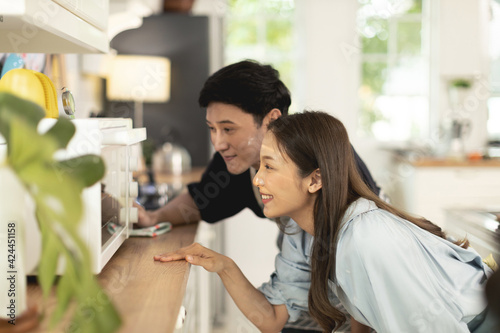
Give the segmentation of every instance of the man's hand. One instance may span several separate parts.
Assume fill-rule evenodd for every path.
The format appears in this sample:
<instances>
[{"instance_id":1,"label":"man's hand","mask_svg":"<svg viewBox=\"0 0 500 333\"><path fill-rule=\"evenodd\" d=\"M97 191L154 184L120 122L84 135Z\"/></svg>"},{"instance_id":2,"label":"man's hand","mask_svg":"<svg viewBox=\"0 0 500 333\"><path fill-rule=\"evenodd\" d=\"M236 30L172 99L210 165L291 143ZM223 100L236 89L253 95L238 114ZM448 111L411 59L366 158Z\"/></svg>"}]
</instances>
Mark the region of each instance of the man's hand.
<instances>
[{"instance_id":1,"label":"man's hand","mask_svg":"<svg viewBox=\"0 0 500 333\"><path fill-rule=\"evenodd\" d=\"M139 228L149 227L154 225L157 224L156 218L154 212L150 212L146 211L144 207L138 203L134 202L132 206L138 208L138 221L134 226L138 227Z\"/></svg>"}]
</instances>

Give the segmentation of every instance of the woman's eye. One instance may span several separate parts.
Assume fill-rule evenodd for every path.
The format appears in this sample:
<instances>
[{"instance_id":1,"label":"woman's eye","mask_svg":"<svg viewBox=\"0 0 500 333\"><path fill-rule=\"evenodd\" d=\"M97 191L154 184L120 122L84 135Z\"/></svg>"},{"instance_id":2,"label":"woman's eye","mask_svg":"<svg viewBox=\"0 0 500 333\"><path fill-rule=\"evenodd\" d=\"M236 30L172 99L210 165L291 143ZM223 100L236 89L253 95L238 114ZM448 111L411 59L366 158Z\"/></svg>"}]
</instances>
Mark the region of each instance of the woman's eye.
<instances>
[{"instance_id":1,"label":"woman's eye","mask_svg":"<svg viewBox=\"0 0 500 333\"><path fill-rule=\"evenodd\" d=\"M272 167L266 164L264 167L266 168L264 169L271 170L272 170Z\"/></svg>"},{"instance_id":2,"label":"woman's eye","mask_svg":"<svg viewBox=\"0 0 500 333\"><path fill-rule=\"evenodd\" d=\"M233 131L233 129L231 128L224 128L224 131L227 133Z\"/></svg>"},{"instance_id":3,"label":"woman's eye","mask_svg":"<svg viewBox=\"0 0 500 333\"><path fill-rule=\"evenodd\" d=\"M213 132L215 129L216 128L212 127L208 126L209 130L209 131Z\"/></svg>"}]
</instances>

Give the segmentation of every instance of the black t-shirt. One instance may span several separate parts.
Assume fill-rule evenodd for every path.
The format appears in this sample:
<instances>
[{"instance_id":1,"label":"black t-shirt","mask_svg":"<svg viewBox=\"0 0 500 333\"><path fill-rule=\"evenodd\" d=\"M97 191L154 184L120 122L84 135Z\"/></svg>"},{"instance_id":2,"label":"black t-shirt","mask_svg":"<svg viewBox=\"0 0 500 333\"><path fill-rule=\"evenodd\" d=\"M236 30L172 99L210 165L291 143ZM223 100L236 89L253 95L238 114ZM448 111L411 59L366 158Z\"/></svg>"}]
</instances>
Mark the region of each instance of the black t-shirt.
<instances>
[{"instance_id":1,"label":"black t-shirt","mask_svg":"<svg viewBox=\"0 0 500 333\"><path fill-rule=\"evenodd\" d=\"M243 209L248 207L258 216L263 218L265 217L252 189L252 180L250 174L250 169L239 175L230 174L227 168L225 162L219 153L215 153L209 165L202 176L201 181L197 183L192 183L188 185L189 192L199 209L202 219L207 222L212 223L235 215Z\"/></svg>"},{"instance_id":2,"label":"black t-shirt","mask_svg":"<svg viewBox=\"0 0 500 333\"><path fill-rule=\"evenodd\" d=\"M188 184L188 190L199 210L202 218L206 222L213 223L235 215L245 208L249 208L258 216L263 218L265 217L252 188L252 180L250 174L250 169L239 175L230 174L227 168L225 162L219 153L215 153L209 165L202 176L200 182ZM381 190L376 184L366 166L353 148L353 150L358 169L366 184L378 195Z\"/></svg>"}]
</instances>

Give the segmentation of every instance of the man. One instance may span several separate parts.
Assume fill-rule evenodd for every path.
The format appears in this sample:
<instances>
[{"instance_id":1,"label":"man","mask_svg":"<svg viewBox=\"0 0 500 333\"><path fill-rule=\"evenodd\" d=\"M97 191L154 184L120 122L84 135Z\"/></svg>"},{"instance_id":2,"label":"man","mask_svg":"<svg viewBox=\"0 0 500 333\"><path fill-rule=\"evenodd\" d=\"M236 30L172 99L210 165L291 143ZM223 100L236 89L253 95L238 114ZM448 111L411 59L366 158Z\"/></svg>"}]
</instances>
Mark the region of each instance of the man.
<instances>
[{"instance_id":1,"label":"man","mask_svg":"<svg viewBox=\"0 0 500 333\"><path fill-rule=\"evenodd\" d=\"M243 61L225 67L213 74L206 82L200 93L199 100L200 107L206 108L206 121L210 130L211 140L216 152L199 182L188 185L188 193L182 194L158 210L150 212L139 210L139 226L149 226L162 221L168 221L174 224L187 223L203 220L209 223L213 223L235 215L245 208L251 209L257 216L264 218L261 199L257 188L252 185L252 180L260 162L259 158L261 143L269 123L281 116L287 114L291 101L290 93L279 77L279 73L270 66L251 61ZM291 323L282 332L312 332L311 328L319 329L306 313L299 323ZM365 181L376 194L380 193L365 164L354 151L358 168Z\"/></svg>"}]
</instances>

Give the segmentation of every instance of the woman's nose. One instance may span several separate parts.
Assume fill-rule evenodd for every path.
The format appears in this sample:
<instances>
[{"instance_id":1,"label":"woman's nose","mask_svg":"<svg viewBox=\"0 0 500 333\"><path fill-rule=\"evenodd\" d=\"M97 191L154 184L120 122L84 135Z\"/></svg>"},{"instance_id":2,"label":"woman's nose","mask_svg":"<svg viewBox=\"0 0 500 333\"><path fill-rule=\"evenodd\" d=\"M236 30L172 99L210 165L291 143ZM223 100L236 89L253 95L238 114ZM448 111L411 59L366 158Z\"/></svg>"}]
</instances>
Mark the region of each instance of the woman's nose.
<instances>
[{"instance_id":1,"label":"woman's nose","mask_svg":"<svg viewBox=\"0 0 500 333\"><path fill-rule=\"evenodd\" d=\"M258 171L257 174L254 176L253 181L254 186L259 187L260 187L264 185L264 182L262 178L260 177Z\"/></svg>"}]
</instances>

